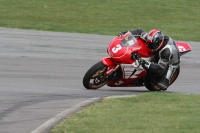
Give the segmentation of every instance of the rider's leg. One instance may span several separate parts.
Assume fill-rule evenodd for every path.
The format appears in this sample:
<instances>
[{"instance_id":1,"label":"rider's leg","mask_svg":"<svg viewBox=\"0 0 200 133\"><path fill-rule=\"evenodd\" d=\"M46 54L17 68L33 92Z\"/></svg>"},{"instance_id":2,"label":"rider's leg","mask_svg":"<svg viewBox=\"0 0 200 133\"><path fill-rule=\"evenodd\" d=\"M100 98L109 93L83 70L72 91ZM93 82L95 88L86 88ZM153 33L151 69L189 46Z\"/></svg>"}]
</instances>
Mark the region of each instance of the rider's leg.
<instances>
[{"instance_id":1,"label":"rider's leg","mask_svg":"<svg viewBox=\"0 0 200 133\"><path fill-rule=\"evenodd\" d=\"M171 79L172 78L174 73L178 67L178 65L174 66L169 66L168 68L160 78L159 76L159 79L157 83L158 87L163 90L166 90L169 86L170 84L169 83Z\"/></svg>"}]
</instances>

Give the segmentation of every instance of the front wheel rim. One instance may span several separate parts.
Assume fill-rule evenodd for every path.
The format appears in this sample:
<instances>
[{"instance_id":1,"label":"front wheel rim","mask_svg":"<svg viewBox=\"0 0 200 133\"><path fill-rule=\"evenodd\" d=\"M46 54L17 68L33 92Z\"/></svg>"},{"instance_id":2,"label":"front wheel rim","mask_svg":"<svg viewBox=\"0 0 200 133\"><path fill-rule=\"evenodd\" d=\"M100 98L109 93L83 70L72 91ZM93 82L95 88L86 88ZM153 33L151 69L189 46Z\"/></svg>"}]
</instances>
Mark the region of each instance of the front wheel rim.
<instances>
[{"instance_id":1,"label":"front wheel rim","mask_svg":"<svg viewBox=\"0 0 200 133\"><path fill-rule=\"evenodd\" d=\"M92 88L98 88L104 85L108 82L108 77L104 75L104 74L107 69L107 67L104 67L100 69L94 73L91 77L89 82L89 86Z\"/></svg>"}]
</instances>

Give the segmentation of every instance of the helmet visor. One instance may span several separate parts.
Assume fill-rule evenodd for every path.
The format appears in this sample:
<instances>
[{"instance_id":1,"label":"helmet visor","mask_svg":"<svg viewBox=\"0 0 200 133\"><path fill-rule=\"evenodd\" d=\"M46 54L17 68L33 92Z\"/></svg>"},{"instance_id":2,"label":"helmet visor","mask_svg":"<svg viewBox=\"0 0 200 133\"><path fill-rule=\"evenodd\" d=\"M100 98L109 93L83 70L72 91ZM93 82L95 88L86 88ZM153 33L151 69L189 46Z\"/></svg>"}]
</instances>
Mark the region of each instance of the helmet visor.
<instances>
[{"instance_id":1,"label":"helmet visor","mask_svg":"<svg viewBox=\"0 0 200 133\"><path fill-rule=\"evenodd\" d=\"M159 44L155 42L147 42L147 44L148 48L153 50L154 51L158 48Z\"/></svg>"}]
</instances>

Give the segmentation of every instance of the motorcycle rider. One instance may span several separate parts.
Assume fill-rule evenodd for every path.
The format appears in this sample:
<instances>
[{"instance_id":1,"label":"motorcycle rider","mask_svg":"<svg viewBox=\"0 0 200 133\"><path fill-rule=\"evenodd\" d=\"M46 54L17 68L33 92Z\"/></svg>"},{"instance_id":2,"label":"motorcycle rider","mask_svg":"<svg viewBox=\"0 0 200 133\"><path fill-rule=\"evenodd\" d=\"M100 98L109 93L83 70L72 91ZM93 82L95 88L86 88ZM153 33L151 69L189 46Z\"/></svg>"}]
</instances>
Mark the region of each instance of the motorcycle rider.
<instances>
[{"instance_id":1,"label":"motorcycle rider","mask_svg":"<svg viewBox=\"0 0 200 133\"><path fill-rule=\"evenodd\" d=\"M149 32L148 33L141 29L137 29L129 31L136 37L139 37L144 40L149 49L151 49L154 53L155 56L154 57L151 61L149 61L136 57L136 55L133 55L133 58L138 59L138 62L142 65L145 70L147 70L147 75L153 84L154 84L159 88L162 90L166 90L170 84L169 82L171 79L175 71L179 66L180 62L180 56L179 51L173 39L168 36L164 36L162 32L161 31L157 29L153 29ZM117 35L120 36L124 34L128 32L126 30L125 32L121 32Z\"/></svg>"}]
</instances>

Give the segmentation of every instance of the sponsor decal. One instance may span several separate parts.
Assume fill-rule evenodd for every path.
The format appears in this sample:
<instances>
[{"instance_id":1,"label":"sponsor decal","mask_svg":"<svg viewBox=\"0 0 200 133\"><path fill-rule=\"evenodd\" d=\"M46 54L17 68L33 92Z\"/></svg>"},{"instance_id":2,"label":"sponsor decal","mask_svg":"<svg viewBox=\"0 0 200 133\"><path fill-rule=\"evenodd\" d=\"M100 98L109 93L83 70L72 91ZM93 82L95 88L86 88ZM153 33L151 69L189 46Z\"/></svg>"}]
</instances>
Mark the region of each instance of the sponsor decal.
<instances>
[{"instance_id":1,"label":"sponsor decal","mask_svg":"<svg viewBox=\"0 0 200 133\"><path fill-rule=\"evenodd\" d=\"M182 46L178 46L179 51L182 52L186 51L186 49Z\"/></svg>"},{"instance_id":2,"label":"sponsor decal","mask_svg":"<svg viewBox=\"0 0 200 133\"><path fill-rule=\"evenodd\" d=\"M123 81L119 81L114 84L117 86L118 86L124 83Z\"/></svg>"}]
</instances>

